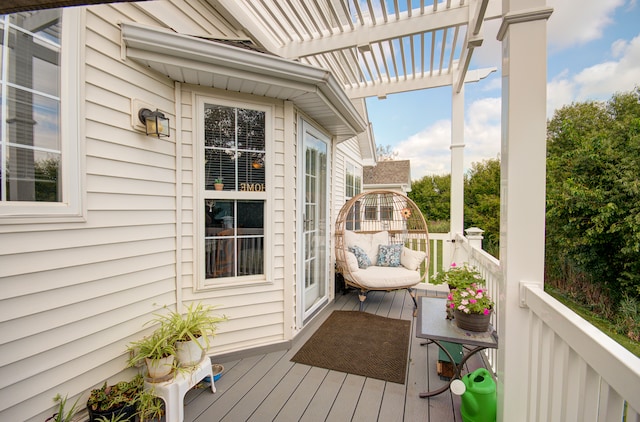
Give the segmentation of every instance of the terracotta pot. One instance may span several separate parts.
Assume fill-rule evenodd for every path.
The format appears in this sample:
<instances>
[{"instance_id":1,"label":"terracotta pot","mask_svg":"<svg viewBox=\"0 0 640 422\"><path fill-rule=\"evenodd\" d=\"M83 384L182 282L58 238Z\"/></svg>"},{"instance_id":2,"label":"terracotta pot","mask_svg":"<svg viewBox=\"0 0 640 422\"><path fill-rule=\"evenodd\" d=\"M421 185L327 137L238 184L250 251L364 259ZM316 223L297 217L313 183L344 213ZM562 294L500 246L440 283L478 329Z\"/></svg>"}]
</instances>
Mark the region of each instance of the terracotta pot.
<instances>
[{"instance_id":1,"label":"terracotta pot","mask_svg":"<svg viewBox=\"0 0 640 422\"><path fill-rule=\"evenodd\" d=\"M214 185L214 189L218 191L222 191L224 186L224 184L220 183L215 183Z\"/></svg>"},{"instance_id":2,"label":"terracotta pot","mask_svg":"<svg viewBox=\"0 0 640 422\"><path fill-rule=\"evenodd\" d=\"M454 319L457 326L461 329L469 331L479 332L483 332L487 331L490 323L491 311L488 315L480 314L468 314L460 311L456 309L454 312Z\"/></svg>"}]
</instances>

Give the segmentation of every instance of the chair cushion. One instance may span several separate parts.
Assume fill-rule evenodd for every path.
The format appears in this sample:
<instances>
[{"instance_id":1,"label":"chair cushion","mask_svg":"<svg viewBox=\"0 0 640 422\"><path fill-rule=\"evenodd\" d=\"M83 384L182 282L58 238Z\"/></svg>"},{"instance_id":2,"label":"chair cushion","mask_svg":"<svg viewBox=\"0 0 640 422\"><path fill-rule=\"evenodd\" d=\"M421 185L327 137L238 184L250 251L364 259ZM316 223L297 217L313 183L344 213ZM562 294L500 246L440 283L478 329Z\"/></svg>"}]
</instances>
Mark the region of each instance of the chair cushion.
<instances>
[{"instance_id":1,"label":"chair cushion","mask_svg":"<svg viewBox=\"0 0 640 422\"><path fill-rule=\"evenodd\" d=\"M371 265L371 261L366 252L361 247L356 245L357 246L348 246L348 250L356 257L358 266L361 269L365 269Z\"/></svg>"},{"instance_id":2,"label":"chair cushion","mask_svg":"<svg viewBox=\"0 0 640 422\"><path fill-rule=\"evenodd\" d=\"M426 252L420 251L415 251L410 249L406 247L403 247L402 252L400 258L401 265L410 270L416 271L420 265L426 257Z\"/></svg>"},{"instance_id":3,"label":"chair cushion","mask_svg":"<svg viewBox=\"0 0 640 422\"><path fill-rule=\"evenodd\" d=\"M360 246L372 263L376 263L378 258L378 249L380 244L385 245L389 243L389 236L388 231L383 231L375 233L359 233L347 230L345 230L344 241L347 248L354 246Z\"/></svg>"},{"instance_id":4,"label":"chair cushion","mask_svg":"<svg viewBox=\"0 0 640 422\"><path fill-rule=\"evenodd\" d=\"M354 253L350 252L346 252L346 261L349 271L353 273L359 270L359 264L357 258Z\"/></svg>"},{"instance_id":5,"label":"chair cushion","mask_svg":"<svg viewBox=\"0 0 640 422\"><path fill-rule=\"evenodd\" d=\"M403 245L399 244L392 244L390 245L379 245L377 265L385 267L396 267L400 266L400 257Z\"/></svg>"},{"instance_id":6,"label":"chair cushion","mask_svg":"<svg viewBox=\"0 0 640 422\"><path fill-rule=\"evenodd\" d=\"M353 279L352 281L369 290L386 289L390 290L411 287L417 284L421 281L421 276L419 272L410 270L403 267L387 267L371 266L366 269L362 269L351 275Z\"/></svg>"}]
</instances>

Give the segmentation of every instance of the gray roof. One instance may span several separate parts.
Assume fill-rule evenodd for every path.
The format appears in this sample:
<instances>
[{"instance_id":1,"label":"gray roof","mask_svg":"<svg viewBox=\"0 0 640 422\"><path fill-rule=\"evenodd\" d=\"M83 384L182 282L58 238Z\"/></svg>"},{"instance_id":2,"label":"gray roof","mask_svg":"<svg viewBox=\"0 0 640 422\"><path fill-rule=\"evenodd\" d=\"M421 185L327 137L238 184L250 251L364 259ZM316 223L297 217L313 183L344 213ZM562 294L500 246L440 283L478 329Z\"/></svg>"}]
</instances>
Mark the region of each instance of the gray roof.
<instances>
[{"instance_id":1,"label":"gray roof","mask_svg":"<svg viewBox=\"0 0 640 422\"><path fill-rule=\"evenodd\" d=\"M367 166L363 168L363 185L406 185L410 186L411 182L410 169L410 160L388 160L388 161L379 161L376 166Z\"/></svg>"}]
</instances>

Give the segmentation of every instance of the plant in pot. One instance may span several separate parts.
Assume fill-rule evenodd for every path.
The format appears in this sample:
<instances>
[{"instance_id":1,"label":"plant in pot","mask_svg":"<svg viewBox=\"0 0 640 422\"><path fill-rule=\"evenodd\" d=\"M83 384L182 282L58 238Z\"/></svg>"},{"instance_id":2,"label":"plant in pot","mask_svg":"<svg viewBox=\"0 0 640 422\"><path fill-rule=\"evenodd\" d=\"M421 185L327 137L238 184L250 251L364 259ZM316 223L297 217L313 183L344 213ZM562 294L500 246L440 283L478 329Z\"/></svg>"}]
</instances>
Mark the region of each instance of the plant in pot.
<instances>
[{"instance_id":1,"label":"plant in pot","mask_svg":"<svg viewBox=\"0 0 640 422\"><path fill-rule=\"evenodd\" d=\"M478 285L484 285L485 281L479 271L465 263L463 266L457 266L455 262L451 264L451 265L448 271L442 271L431 277L431 284L435 285L446 284L448 285L450 290L456 289L462 287L467 287L474 283Z\"/></svg>"},{"instance_id":2,"label":"plant in pot","mask_svg":"<svg viewBox=\"0 0 640 422\"><path fill-rule=\"evenodd\" d=\"M470 331L482 332L487 331L490 321L490 317L495 305L487 291L478 284L474 283L469 286L455 289L450 292L447 298L447 307L453 310L455 323L459 328Z\"/></svg>"},{"instance_id":3,"label":"plant in pot","mask_svg":"<svg viewBox=\"0 0 640 422\"><path fill-rule=\"evenodd\" d=\"M91 422L100 421L133 421L137 410L137 404L138 398L144 387L142 375L138 375L128 382L126 381L119 382L113 385L107 385L106 381L102 387L91 390L87 403L87 407L89 416Z\"/></svg>"},{"instance_id":4,"label":"plant in pot","mask_svg":"<svg viewBox=\"0 0 640 422\"><path fill-rule=\"evenodd\" d=\"M192 303L187 308L184 314L175 311L158 317L157 321L171 332L176 349L176 356L179 366L192 366L198 364L203 358L210 345L211 340L216 332L218 323L228 320L226 316L217 316L213 314L214 307L200 303L196 304Z\"/></svg>"},{"instance_id":5,"label":"plant in pot","mask_svg":"<svg viewBox=\"0 0 640 422\"><path fill-rule=\"evenodd\" d=\"M214 180L214 189L219 191L223 190L224 185L222 180L224 179L220 178L217 178L215 179Z\"/></svg>"},{"instance_id":6,"label":"plant in pot","mask_svg":"<svg viewBox=\"0 0 640 422\"><path fill-rule=\"evenodd\" d=\"M52 416L46 419L45 422L71 422L78 412L78 404L79 398L72 404L70 408L67 406L68 396L63 397L58 393L53 399L56 404L56 413Z\"/></svg>"},{"instance_id":7,"label":"plant in pot","mask_svg":"<svg viewBox=\"0 0 640 422\"><path fill-rule=\"evenodd\" d=\"M152 390L143 390L138 398L137 412L140 422L143 422L161 419L165 412L164 405L164 401L160 398L154 395Z\"/></svg>"},{"instance_id":8,"label":"plant in pot","mask_svg":"<svg viewBox=\"0 0 640 422\"><path fill-rule=\"evenodd\" d=\"M175 357L175 337L166 325L161 324L151 335L129 345L130 357L129 362L129 366L136 366L143 362L146 362L147 371L149 378L156 380L162 380L172 373Z\"/></svg>"}]
</instances>

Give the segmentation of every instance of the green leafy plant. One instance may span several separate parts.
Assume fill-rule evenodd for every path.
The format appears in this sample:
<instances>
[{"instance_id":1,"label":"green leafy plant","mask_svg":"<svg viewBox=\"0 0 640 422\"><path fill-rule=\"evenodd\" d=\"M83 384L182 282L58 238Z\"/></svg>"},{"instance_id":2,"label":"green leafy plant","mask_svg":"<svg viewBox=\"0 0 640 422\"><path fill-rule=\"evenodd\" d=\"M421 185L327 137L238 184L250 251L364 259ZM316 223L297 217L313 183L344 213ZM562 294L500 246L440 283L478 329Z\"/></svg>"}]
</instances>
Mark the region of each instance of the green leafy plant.
<instances>
[{"instance_id":1,"label":"green leafy plant","mask_svg":"<svg viewBox=\"0 0 640 422\"><path fill-rule=\"evenodd\" d=\"M481 274L475 268L471 267L466 264L462 266L458 266L454 263L452 263L448 271L443 271L431 277L431 284L437 285L444 284L448 284L451 289L457 289L471 286L473 284L480 285L484 285L485 281Z\"/></svg>"},{"instance_id":2,"label":"green leafy plant","mask_svg":"<svg viewBox=\"0 0 640 422\"><path fill-rule=\"evenodd\" d=\"M165 414L164 401L160 398L154 395L153 391L145 390L138 396L137 413L141 422L157 419L158 420Z\"/></svg>"},{"instance_id":3,"label":"green leafy plant","mask_svg":"<svg viewBox=\"0 0 640 422\"><path fill-rule=\"evenodd\" d=\"M490 314L495 305L493 301L486 291L476 284L474 283L469 286L462 288L458 288L451 291L447 298L447 304L450 309L457 310L469 314L473 314L486 315Z\"/></svg>"},{"instance_id":4,"label":"green leafy plant","mask_svg":"<svg viewBox=\"0 0 640 422\"><path fill-rule=\"evenodd\" d=\"M175 338L173 332L166 326L161 324L151 335L130 344L129 349L130 353L129 366L135 366L147 359L160 359L175 354Z\"/></svg>"},{"instance_id":5,"label":"green leafy plant","mask_svg":"<svg viewBox=\"0 0 640 422\"><path fill-rule=\"evenodd\" d=\"M164 315L160 315L155 321L161 324L170 334L173 342L195 340L202 347L208 348L210 340L216 333L218 323L228 320L226 316L217 316L213 314L214 306L206 305L201 303L193 304L188 305L185 315L175 311ZM202 339L203 343L197 340Z\"/></svg>"},{"instance_id":6,"label":"green leafy plant","mask_svg":"<svg viewBox=\"0 0 640 422\"><path fill-rule=\"evenodd\" d=\"M223 182L223 178L218 178L214 179L214 184L222 184Z\"/></svg>"},{"instance_id":7,"label":"green leafy plant","mask_svg":"<svg viewBox=\"0 0 640 422\"><path fill-rule=\"evenodd\" d=\"M46 419L46 421L59 422L70 422L77 413L78 411L77 404L78 406L79 397L73 404L70 408L67 408L68 395L63 397L58 393L53 399L56 404L57 402L57 412L53 416Z\"/></svg>"},{"instance_id":8,"label":"green leafy plant","mask_svg":"<svg viewBox=\"0 0 640 422\"><path fill-rule=\"evenodd\" d=\"M87 401L87 405L92 411L99 412L111 411L136 404L139 395L143 390L144 381L142 375L138 375L130 381L122 381L110 386L105 382L102 387L91 390L89 397Z\"/></svg>"}]
</instances>

